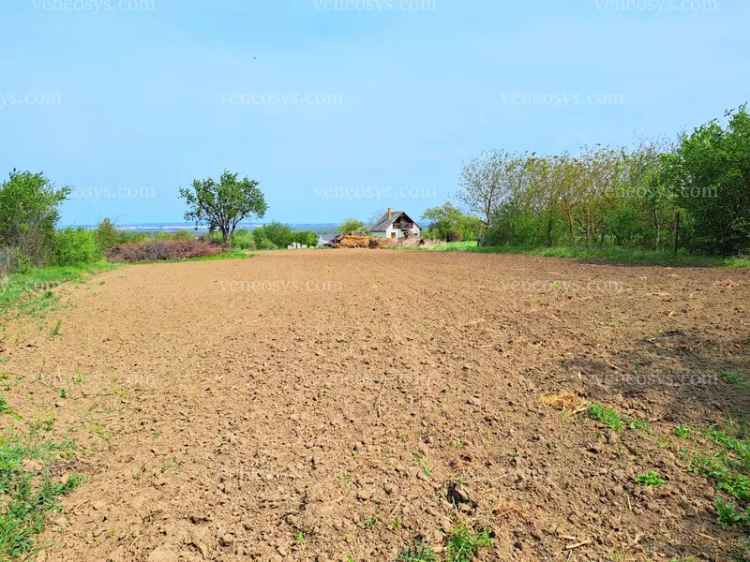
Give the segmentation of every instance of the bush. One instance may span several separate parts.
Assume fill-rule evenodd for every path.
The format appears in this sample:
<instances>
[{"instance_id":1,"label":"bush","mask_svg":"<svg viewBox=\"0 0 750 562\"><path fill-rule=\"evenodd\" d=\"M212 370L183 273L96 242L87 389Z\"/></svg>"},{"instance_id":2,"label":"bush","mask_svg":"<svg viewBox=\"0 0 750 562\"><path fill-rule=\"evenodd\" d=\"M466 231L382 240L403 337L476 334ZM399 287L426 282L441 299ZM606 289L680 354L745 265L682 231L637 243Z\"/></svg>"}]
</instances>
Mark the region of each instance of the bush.
<instances>
[{"instance_id":1,"label":"bush","mask_svg":"<svg viewBox=\"0 0 750 562\"><path fill-rule=\"evenodd\" d=\"M83 264L95 262L101 259L102 255L97 239L96 232L82 228L66 228L55 233L53 246L54 252L54 260L57 265L65 266Z\"/></svg>"},{"instance_id":2,"label":"bush","mask_svg":"<svg viewBox=\"0 0 750 562\"><path fill-rule=\"evenodd\" d=\"M275 248L287 248L294 240L294 234L291 228L287 225L278 222L274 222L253 230L253 234L256 244L259 249L268 249L261 246L267 246L267 242L263 242L264 239L270 241Z\"/></svg>"},{"instance_id":3,"label":"bush","mask_svg":"<svg viewBox=\"0 0 750 562\"><path fill-rule=\"evenodd\" d=\"M151 240L140 242L130 242L113 247L107 255L111 261L130 262L172 260L178 260L216 255L221 253L223 248L219 245L203 240L191 239L193 240Z\"/></svg>"},{"instance_id":4,"label":"bush","mask_svg":"<svg viewBox=\"0 0 750 562\"><path fill-rule=\"evenodd\" d=\"M252 231L243 229L235 232L232 238L232 247L237 249L246 250L252 250L256 249L256 243Z\"/></svg>"}]
</instances>

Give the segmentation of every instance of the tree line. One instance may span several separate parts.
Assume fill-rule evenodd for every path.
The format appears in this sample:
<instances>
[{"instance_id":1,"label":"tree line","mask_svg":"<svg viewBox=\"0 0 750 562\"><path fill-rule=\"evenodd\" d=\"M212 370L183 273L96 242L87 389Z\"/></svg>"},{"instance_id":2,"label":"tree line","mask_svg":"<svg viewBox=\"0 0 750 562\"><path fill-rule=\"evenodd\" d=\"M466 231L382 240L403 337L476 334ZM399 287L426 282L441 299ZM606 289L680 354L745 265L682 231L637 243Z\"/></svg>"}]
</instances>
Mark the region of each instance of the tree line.
<instances>
[{"instance_id":1,"label":"tree line","mask_svg":"<svg viewBox=\"0 0 750 562\"><path fill-rule=\"evenodd\" d=\"M585 149L578 154L539 155L534 153L488 152L467 164L461 174L459 198L471 215L479 221L478 237L483 245L553 246L561 245L614 246L660 250L681 248L705 253L727 255L741 253L750 249L750 116L745 105L726 113L726 124L714 120L681 137L672 145L647 143L630 150L598 146ZM452 225L467 218L457 210ZM425 218L432 218L440 208L425 212Z\"/></svg>"}]
</instances>

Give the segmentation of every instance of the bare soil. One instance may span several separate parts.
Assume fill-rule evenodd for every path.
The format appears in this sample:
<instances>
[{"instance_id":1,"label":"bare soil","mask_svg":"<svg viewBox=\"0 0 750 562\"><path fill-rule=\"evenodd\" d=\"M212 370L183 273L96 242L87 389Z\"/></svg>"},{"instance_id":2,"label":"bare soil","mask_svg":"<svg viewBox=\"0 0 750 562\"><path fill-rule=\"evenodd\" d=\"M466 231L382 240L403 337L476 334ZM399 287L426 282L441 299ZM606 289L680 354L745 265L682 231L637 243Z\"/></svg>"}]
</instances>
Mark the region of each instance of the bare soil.
<instances>
[{"instance_id":1,"label":"bare soil","mask_svg":"<svg viewBox=\"0 0 750 562\"><path fill-rule=\"evenodd\" d=\"M61 305L43 317L16 320L2 334L2 370L19 381L5 396L26 421L54 417L56 435L74 438L79 447L78 459L58 469L85 475L86 483L65 500L65 513L54 517L43 539L51 545L39 558L54 562L113 561L391 561L418 536L440 550L447 532L461 522L494 532L494 546L483 550L477 560L669 560L691 555L703 560L725 560L738 533L715 524L713 487L703 478L689 473L679 440L672 433L677 423L703 427L749 409L747 396L718 378L722 370L749 371L749 273L733 270L606 266L519 256L361 250L268 252L246 260L127 266L61 289ZM579 410L586 401L600 401L630 416L648 420L652 431L610 431ZM666 477L668 483L654 490L636 484L633 477L653 468ZM467 501L456 501L455 484Z\"/></svg>"}]
</instances>

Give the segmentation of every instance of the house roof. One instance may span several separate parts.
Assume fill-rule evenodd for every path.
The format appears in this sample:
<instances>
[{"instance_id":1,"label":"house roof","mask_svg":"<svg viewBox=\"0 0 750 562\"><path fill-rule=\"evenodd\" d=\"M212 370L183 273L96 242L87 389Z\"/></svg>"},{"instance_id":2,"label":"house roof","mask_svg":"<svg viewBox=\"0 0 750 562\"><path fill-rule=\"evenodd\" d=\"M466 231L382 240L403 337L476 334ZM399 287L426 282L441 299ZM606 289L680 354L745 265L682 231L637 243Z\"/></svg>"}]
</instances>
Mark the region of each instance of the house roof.
<instances>
[{"instance_id":1,"label":"house roof","mask_svg":"<svg viewBox=\"0 0 750 562\"><path fill-rule=\"evenodd\" d=\"M385 232L389 226L396 222L401 218L405 218L415 224L418 224L403 211L392 211L390 219L388 217L388 213L386 213L372 226L369 229L370 232Z\"/></svg>"}]
</instances>

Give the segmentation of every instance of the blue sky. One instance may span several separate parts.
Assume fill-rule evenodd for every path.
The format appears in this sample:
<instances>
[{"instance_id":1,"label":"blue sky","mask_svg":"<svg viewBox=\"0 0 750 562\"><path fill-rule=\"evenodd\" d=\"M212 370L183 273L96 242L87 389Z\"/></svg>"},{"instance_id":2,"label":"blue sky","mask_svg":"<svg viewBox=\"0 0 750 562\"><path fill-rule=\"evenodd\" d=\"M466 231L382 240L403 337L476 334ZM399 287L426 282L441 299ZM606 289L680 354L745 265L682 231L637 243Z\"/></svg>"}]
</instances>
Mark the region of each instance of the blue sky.
<instances>
[{"instance_id":1,"label":"blue sky","mask_svg":"<svg viewBox=\"0 0 750 562\"><path fill-rule=\"evenodd\" d=\"M574 151L586 144L631 145L645 139L670 138L750 99L750 2L739 0L530 0L524 2L449 0L6 0L0 4L0 174L15 168L43 171L57 184L73 186L73 198L63 207L64 224L92 224L107 216L120 223L181 221L185 209L176 192L197 177L218 176L225 167L259 180L271 207L266 219L293 222L336 222L350 216L367 219L388 206L415 214L454 197L462 164L486 149Z\"/></svg>"}]
</instances>

